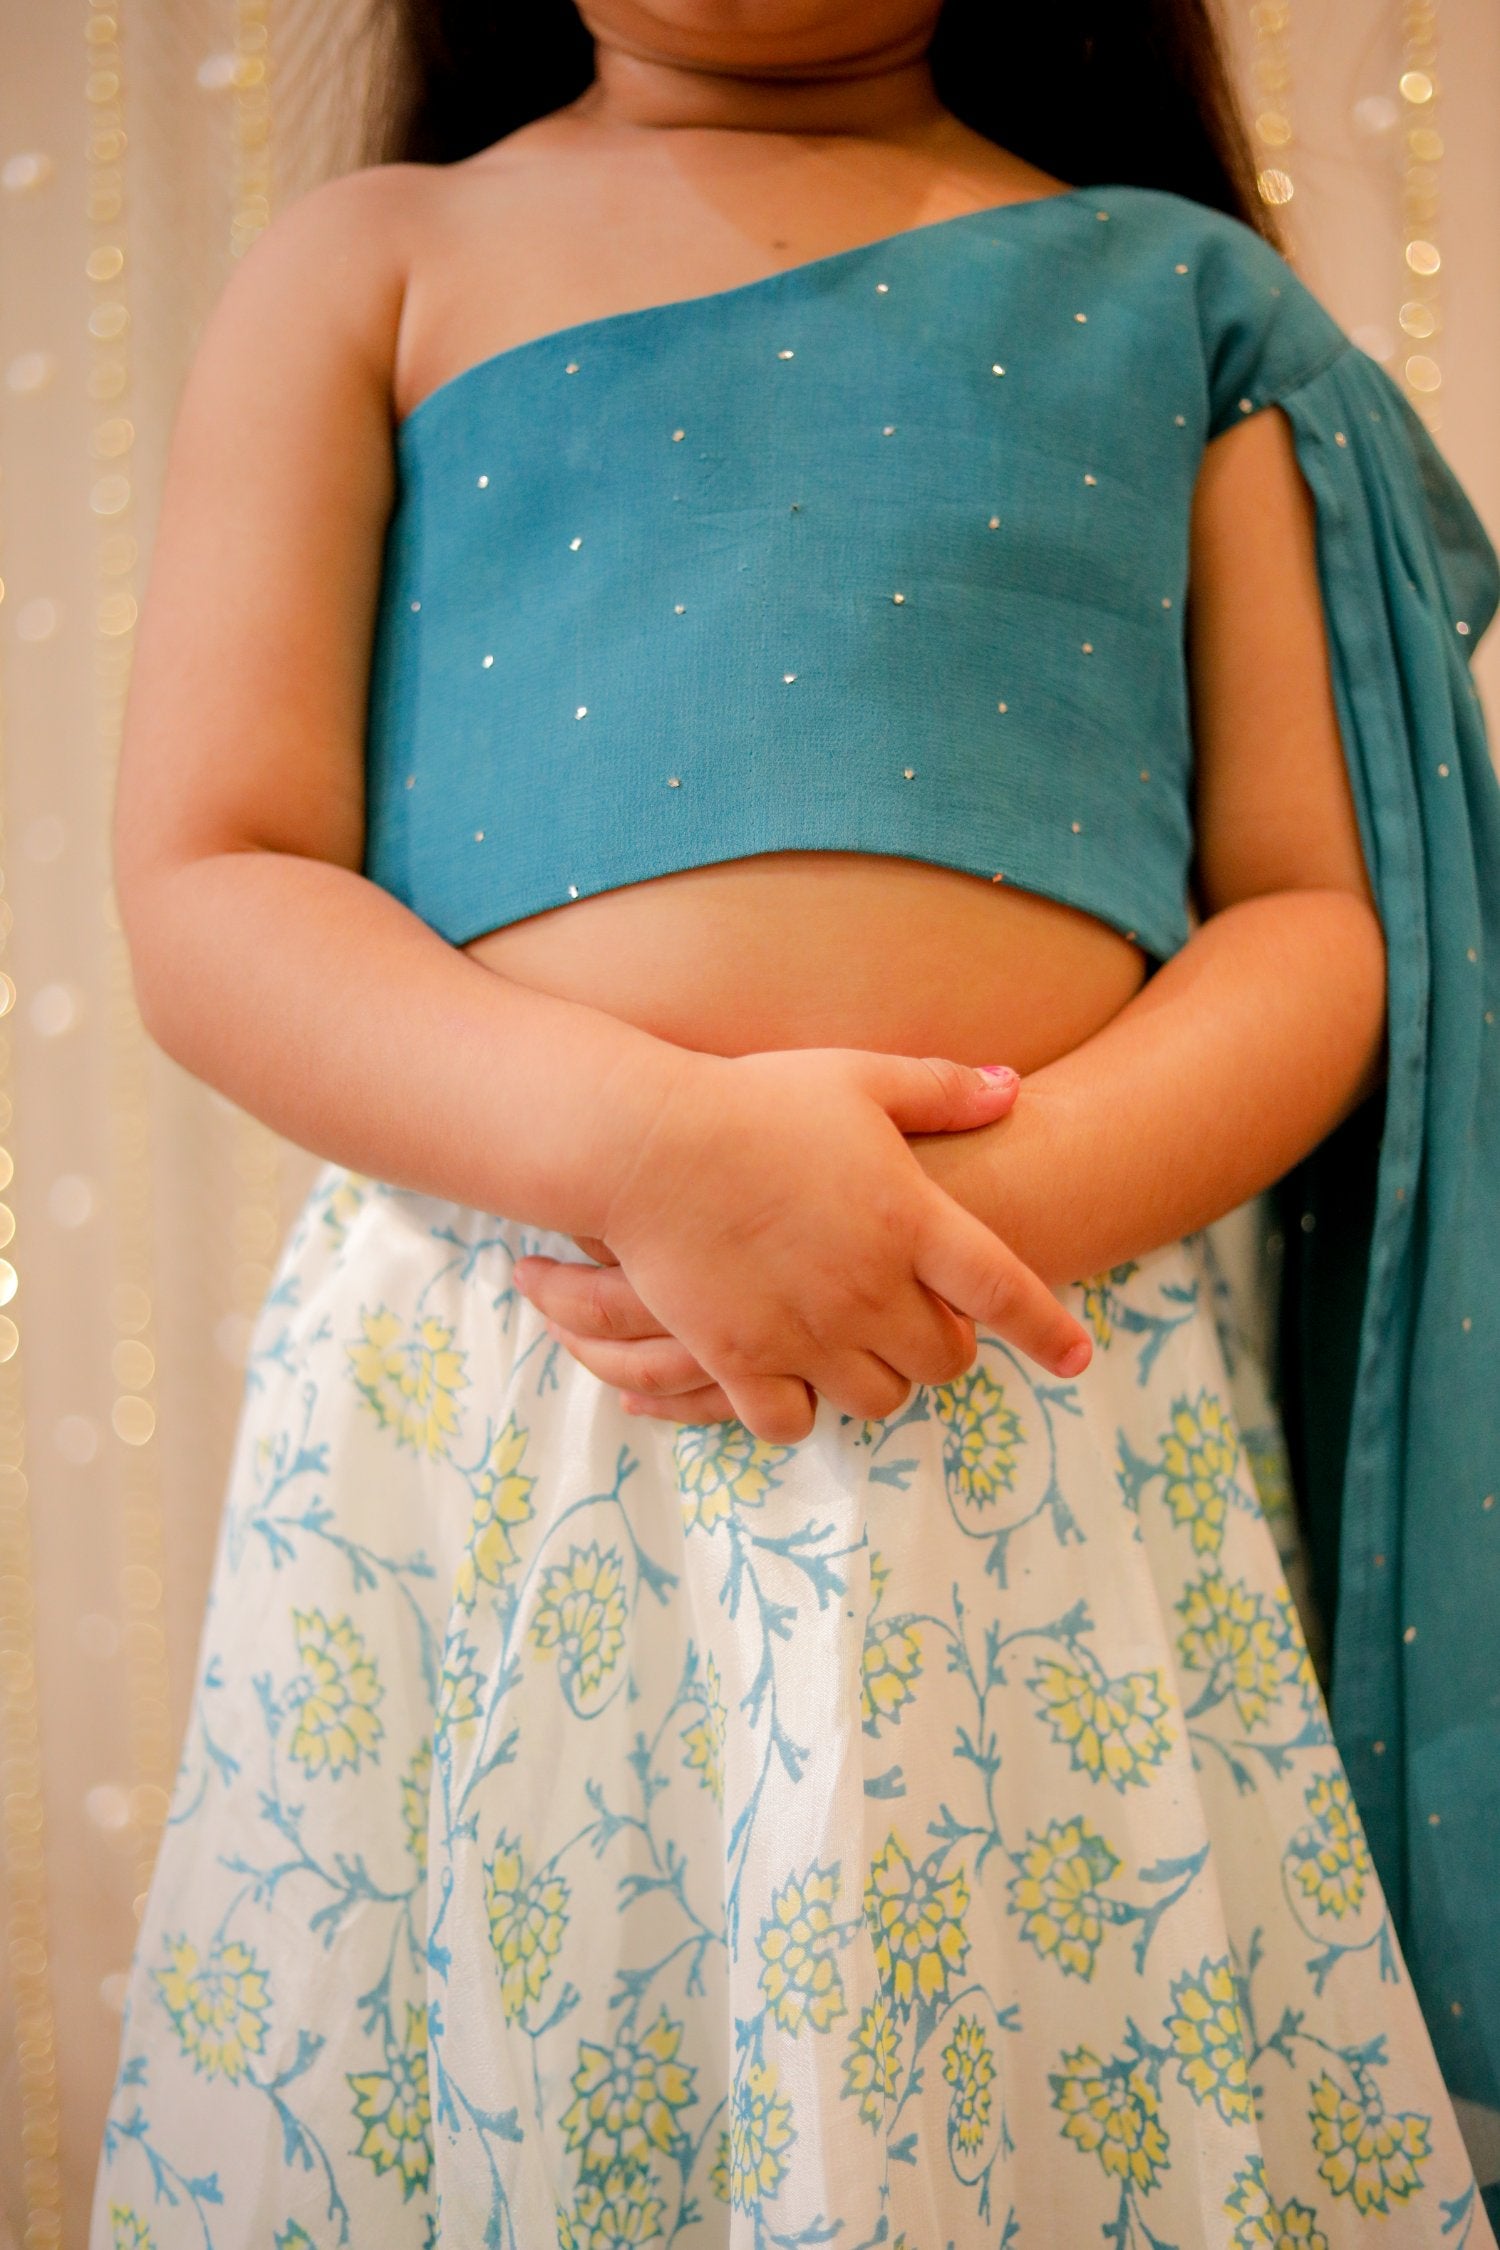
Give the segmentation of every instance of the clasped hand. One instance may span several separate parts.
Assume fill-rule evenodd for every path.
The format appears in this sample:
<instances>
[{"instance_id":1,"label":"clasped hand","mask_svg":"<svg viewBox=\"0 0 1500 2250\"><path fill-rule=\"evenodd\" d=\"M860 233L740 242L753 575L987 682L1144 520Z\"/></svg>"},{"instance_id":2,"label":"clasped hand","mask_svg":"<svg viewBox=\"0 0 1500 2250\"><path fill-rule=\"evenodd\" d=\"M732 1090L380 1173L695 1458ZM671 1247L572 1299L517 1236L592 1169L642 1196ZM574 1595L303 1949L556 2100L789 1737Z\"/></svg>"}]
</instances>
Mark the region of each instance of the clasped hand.
<instances>
[{"instance_id":1,"label":"clasped hand","mask_svg":"<svg viewBox=\"0 0 1500 2250\"><path fill-rule=\"evenodd\" d=\"M914 1384L951 1382L975 1361L978 1323L1063 1377L1078 1374L1092 1354L1088 1334L1033 1271L926 1172L907 1135L942 1136L997 1122L1015 1106L1020 1084L1014 1072L986 1072L949 1061L834 1048L691 1058L615 1189L601 1234L571 1236L592 1263L533 1255L516 1262L515 1285L543 1315L547 1331L587 1370L618 1391L624 1411L687 1424L737 1419L768 1442L796 1442L811 1432L819 1394L856 1418L884 1418L904 1405Z\"/></svg>"}]
</instances>

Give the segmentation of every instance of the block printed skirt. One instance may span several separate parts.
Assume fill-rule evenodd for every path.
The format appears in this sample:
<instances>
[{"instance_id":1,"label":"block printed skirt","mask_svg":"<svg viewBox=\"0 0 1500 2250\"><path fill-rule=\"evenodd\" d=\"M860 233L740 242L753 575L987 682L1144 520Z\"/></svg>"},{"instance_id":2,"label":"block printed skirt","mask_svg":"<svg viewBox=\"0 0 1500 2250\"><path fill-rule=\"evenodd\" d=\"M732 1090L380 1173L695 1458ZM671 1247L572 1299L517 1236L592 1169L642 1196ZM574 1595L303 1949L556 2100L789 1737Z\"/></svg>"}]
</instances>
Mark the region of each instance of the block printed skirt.
<instances>
[{"instance_id":1,"label":"block printed skirt","mask_svg":"<svg viewBox=\"0 0 1500 2250\"><path fill-rule=\"evenodd\" d=\"M637 1418L549 1337L510 1279L526 1251L577 1257L571 1240L326 1165L293 1225L253 1339L188 1740L137 1951L95 2205L91 2250L766 2250L836 2243L838 2250L1322 2250L1493 2245L1335 1748L1276 1540L1288 1510L1275 1421L1233 1342L1210 1238L1197 1235L1064 1293L1097 1339L1083 1377L1057 1382L984 1331L973 1368L881 1421L845 1417L824 1400L803 1443Z\"/></svg>"}]
</instances>

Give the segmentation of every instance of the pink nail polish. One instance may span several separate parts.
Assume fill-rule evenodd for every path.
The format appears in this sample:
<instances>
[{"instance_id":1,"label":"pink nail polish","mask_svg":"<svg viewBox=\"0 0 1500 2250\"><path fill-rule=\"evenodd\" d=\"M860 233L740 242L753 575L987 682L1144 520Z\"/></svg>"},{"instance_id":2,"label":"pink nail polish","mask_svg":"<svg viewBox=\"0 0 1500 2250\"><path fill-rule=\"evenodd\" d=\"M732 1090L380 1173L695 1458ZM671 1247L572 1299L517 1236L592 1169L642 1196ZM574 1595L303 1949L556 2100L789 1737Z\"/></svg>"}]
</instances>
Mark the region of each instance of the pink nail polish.
<instances>
[{"instance_id":1,"label":"pink nail polish","mask_svg":"<svg viewBox=\"0 0 1500 2250\"><path fill-rule=\"evenodd\" d=\"M1011 1066L995 1065L978 1066L980 1074L1000 1085L1018 1082L1018 1074Z\"/></svg>"}]
</instances>

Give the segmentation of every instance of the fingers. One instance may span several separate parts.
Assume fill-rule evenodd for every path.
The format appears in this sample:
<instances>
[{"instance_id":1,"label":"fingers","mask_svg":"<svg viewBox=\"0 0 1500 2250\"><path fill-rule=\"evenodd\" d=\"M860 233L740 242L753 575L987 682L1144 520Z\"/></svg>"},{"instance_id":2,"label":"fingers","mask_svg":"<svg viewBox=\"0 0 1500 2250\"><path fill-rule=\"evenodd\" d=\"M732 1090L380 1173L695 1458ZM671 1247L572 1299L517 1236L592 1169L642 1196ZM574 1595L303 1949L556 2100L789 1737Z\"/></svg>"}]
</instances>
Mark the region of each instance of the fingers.
<instances>
[{"instance_id":1,"label":"fingers","mask_svg":"<svg viewBox=\"0 0 1500 2250\"><path fill-rule=\"evenodd\" d=\"M951 1382L973 1365L978 1350L973 1321L919 1285L910 1300L911 1320L897 1322L897 1306L881 1307L879 1367L891 1370L911 1384L942 1384ZM867 1415L892 1411L893 1407L861 1409Z\"/></svg>"},{"instance_id":2,"label":"fingers","mask_svg":"<svg viewBox=\"0 0 1500 2250\"><path fill-rule=\"evenodd\" d=\"M646 1310L620 1267L599 1268L539 1257L516 1262L517 1286L542 1313L547 1332L603 1383L646 1399L678 1400L711 1380L701 1363ZM824 1395L842 1412L861 1419L882 1419L906 1403L914 1380L945 1380L969 1365L974 1355L969 1325L929 1297L932 1319L911 1347L911 1365L933 1370L910 1378L870 1351L833 1354L815 1370L815 1388L796 1377L737 1377L720 1393L727 1401L750 1397L749 1411L729 1406L753 1433L771 1442L797 1442L811 1432L817 1395ZM751 1413L769 1416L763 1427Z\"/></svg>"},{"instance_id":3,"label":"fingers","mask_svg":"<svg viewBox=\"0 0 1500 2250\"><path fill-rule=\"evenodd\" d=\"M816 1397L806 1382L797 1377L735 1377L725 1380L723 1387L735 1417L756 1437L773 1444L796 1444L811 1434L815 1421Z\"/></svg>"},{"instance_id":4,"label":"fingers","mask_svg":"<svg viewBox=\"0 0 1500 2250\"><path fill-rule=\"evenodd\" d=\"M946 1301L1060 1377L1079 1375L1093 1355L1088 1332L1062 1305L1046 1284L979 1220L934 1185L932 1225L919 1244L916 1265L918 1278Z\"/></svg>"},{"instance_id":5,"label":"fingers","mask_svg":"<svg viewBox=\"0 0 1500 2250\"><path fill-rule=\"evenodd\" d=\"M518 1262L515 1275L526 1296L542 1312L547 1330L587 1369L608 1385L647 1397L678 1397L712 1380L700 1362L649 1313L619 1267L599 1269L580 1264L536 1258ZM863 1349L832 1354L809 1373L816 1394L827 1396L839 1411L861 1419L882 1419L907 1403L913 1382L948 1382L972 1364L976 1347L971 1323L929 1294L922 1291L898 1365Z\"/></svg>"},{"instance_id":6,"label":"fingers","mask_svg":"<svg viewBox=\"0 0 1500 2250\"><path fill-rule=\"evenodd\" d=\"M549 1318L544 1323L547 1330L579 1363L609 1386L650 1397L669 1397L699 1389L711 1380L703 1366L684 1346L670 1336L632 1341L606 1341L569 1331Z\"/></svg>"},{"instance_id":7,"label":"fingers","mask_svg":"<svg viewBox=\"0 0 1500 2250\"><path fill-rule=\"evenodd\" d=\"M871 1051L861 1053L860 1080L866 1091L881 1105L904 1135L962 1130L994 1122L1014 1108L1021 1084L1015 1071L1004 1065L969 1066L945 1057L914 1057Z\"/></svg>"},{"instance_id":8,"label":"fingers","mask_svg":"<svg viewBox=\"0 0 1500 2250\"><path fill-rule=\"evenodd\" d=\"M812 1369L810 1377L817 1395L824 1397L840 1412L856 1419L883 1419L907 1403L913 1386L910 1380L877 1355L866 1350L848 1350L829 1355Z\"/></svg>"},{"instance_id":9,"label":"fingers","mask_svg":"<svg viewBox=\"0 0 1500 2250\"><path fill-rule=\"evenodd\" d=\"M533 1255L517 1262L512 1274L520 1291L542 1314L576 1335L603 1339L634 1339L665 1335L660 1322L645 1307L619 1264L596 1266Z\"/></svg>"},{"instance_id":10,"label":"fingers","mask_svg":"<svg viewBox=\"0 0 1500 2250\"><path fill-rule=\"evenodd\" d=\"M619 1395L623 1410L630 1415L667 1421L672 1423L697 1425L737 1420L735 1411L722 1387L716 1384L708 1384L698 1389L666 1397L655 1397L622 1390Z\"/></svg>"}]
</instances>

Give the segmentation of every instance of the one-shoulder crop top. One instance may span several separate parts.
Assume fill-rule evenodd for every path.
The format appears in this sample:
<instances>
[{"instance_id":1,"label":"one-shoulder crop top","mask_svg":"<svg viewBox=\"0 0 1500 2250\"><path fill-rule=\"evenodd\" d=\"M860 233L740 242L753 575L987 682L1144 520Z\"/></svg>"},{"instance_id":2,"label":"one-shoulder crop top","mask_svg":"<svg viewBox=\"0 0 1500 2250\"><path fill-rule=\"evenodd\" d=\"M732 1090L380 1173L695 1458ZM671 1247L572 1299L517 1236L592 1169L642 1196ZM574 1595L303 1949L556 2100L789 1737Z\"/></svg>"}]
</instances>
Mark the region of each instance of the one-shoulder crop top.
<instances>
[{"instance_id":1,"label":"one-shoulder crop top","mask_svg":"<svg viewBox=\"0 0 1500 2250\"><path fill-rule=\"evenodd\" d=\"M1205 443L1244 414L1283 397L1353 346L1276 253L1243 224L1171 193L1112 185L959 215L714 294L587 321L494 354L439 386L398 427L398 496L390 524L370 689L365 871L453 942L589 894L689 866L793 847L902 854L1032 889L1100 916L1163 958L1186 941L1191 746L1183 635L1191 493Z\"/></svg>"}]
</instances>

